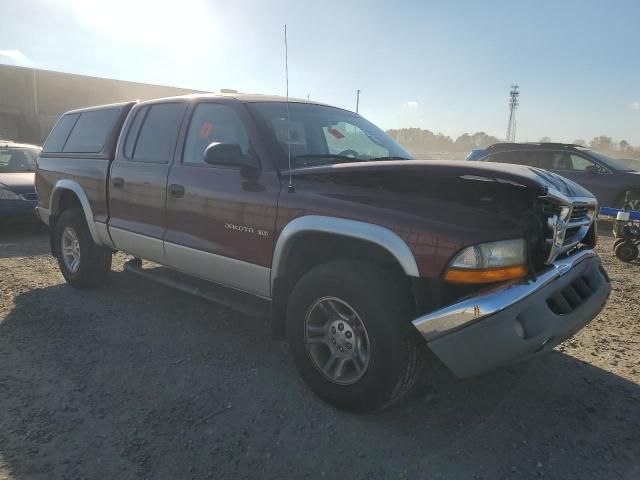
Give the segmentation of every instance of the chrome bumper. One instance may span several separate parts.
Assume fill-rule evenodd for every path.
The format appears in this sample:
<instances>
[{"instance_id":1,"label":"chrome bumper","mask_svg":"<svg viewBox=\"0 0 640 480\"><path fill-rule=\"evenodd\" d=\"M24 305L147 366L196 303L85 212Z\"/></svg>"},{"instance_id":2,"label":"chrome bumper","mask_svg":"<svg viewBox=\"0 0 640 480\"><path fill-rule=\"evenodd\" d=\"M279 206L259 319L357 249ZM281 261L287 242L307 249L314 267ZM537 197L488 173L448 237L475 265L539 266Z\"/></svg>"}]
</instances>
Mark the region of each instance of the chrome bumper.
<instances>
[{"instance_id":1,"label":"chrome bumper","mask_svg":"<svg viewBox=\"0 0 640 480\"><path fill-rule=\"evenodd\" d=\"M515 281L506 285L502 285L478 295L421 316L412 322L415 327L428 342L439 338L477 321L495 314L517 303L534 294L555 280L564 275L580 263L590 258L598 256L591 250L585 250L567 258L554 262L549 269L536 278L535 281Z\"/></svg>"}]
</instances>

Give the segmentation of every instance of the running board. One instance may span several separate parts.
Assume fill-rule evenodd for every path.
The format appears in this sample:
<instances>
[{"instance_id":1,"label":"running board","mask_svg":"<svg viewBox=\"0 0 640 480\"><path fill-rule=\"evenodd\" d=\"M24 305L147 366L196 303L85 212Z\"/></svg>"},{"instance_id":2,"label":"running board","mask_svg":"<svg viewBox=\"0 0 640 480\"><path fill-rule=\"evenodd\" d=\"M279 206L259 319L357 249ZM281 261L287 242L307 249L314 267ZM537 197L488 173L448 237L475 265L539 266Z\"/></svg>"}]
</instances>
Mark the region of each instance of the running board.
<instances>
[{"instance_id":1,"label":"running board","mask_svg":"<svg viewBox=\"0 0 640 480\"><path fill-rule=\"evenodd\" d=\"M124 270L163 285L204 299L227 307L250 316L262 318L268 318L270 314L271 302L256 296L185 274L160 266L148 268L143 268L140 259L135 258L124 263Z\"/></svg>"}]
</instances>

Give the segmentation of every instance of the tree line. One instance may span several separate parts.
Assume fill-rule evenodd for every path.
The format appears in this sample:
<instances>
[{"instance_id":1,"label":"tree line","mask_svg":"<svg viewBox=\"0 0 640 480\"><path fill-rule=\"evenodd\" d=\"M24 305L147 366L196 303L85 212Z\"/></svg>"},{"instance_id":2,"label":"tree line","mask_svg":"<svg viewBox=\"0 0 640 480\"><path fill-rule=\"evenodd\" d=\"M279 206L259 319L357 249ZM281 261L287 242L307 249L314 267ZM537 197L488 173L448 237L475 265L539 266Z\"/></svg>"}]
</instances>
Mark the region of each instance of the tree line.
<instances>
[{"instance_id":1,"label":"tree line","mask_svg":"<svg viewBox=\"0 0 640 480\"><path fill-rule=\"evenodd\" d=\"M435 152L446 152L467 153L475 148L485 148L495 143L499 143L501 140L482 131L471 134L465 133L455 138L439 133L435 133L430 130L412 127L413 128L392 129L386 131L389 135L415 155L428 154ZM588 147L615 158L621 158L640 159L640 147L631 145L626 140L614 141L610 136L600 135L588 142L583 139L576 139L571 143ZM551 137L542 137L539 142L553 142Z\"/></svg>"}]
</instances>

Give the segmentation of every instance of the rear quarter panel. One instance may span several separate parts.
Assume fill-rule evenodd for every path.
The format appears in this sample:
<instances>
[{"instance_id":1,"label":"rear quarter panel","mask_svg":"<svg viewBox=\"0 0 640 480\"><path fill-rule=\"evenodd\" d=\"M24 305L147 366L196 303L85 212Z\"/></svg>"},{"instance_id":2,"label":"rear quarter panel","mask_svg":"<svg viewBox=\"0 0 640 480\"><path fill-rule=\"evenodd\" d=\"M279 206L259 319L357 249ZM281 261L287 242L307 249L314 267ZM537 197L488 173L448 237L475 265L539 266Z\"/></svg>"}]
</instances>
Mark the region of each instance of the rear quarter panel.
<instances>
[{"instance_id":1,"label":"rear quarter panel","mask_svg":"<svg viewBox=\"0 0 640 480\"><path fill-rule=\"evenodd\" d=\"M38 191L38 206L46 209L50 209L51 196L57 182L62 179L67 179L75 181L81 186L88 198L95 221L106 223L108 217L106 184L110 164L107 159L96 159L61 157L45 157L38 158L38 167L36 184Z\"/></svg>"}]
</instances>

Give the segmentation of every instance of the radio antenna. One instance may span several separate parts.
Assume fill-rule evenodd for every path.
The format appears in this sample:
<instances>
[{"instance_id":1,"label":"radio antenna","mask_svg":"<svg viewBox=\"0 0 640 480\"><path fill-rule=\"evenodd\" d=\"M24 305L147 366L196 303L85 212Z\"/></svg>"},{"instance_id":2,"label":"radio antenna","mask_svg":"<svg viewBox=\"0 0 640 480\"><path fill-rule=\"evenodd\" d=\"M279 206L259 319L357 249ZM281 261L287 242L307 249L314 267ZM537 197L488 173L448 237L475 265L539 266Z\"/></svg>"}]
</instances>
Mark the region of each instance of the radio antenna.
<instances>
[{"instance_id":1,"label":"radio antenna","mask_svg":"<svg viewBox=\"0 0 640 480\"><path fill-rule=\"evenodd\" d=\"M291 138L290 126L291 124L289 106L289 88L288 65L288 52L287 31L287 27L285 23L284 28L284 35L285 57L285 69L286 91L286 105L287 127L287 145L288 167L289 178L288 187L288 193L294 193L295 189L292 182L291 148L290 142Z\"/></svg>"}]
</instances>

